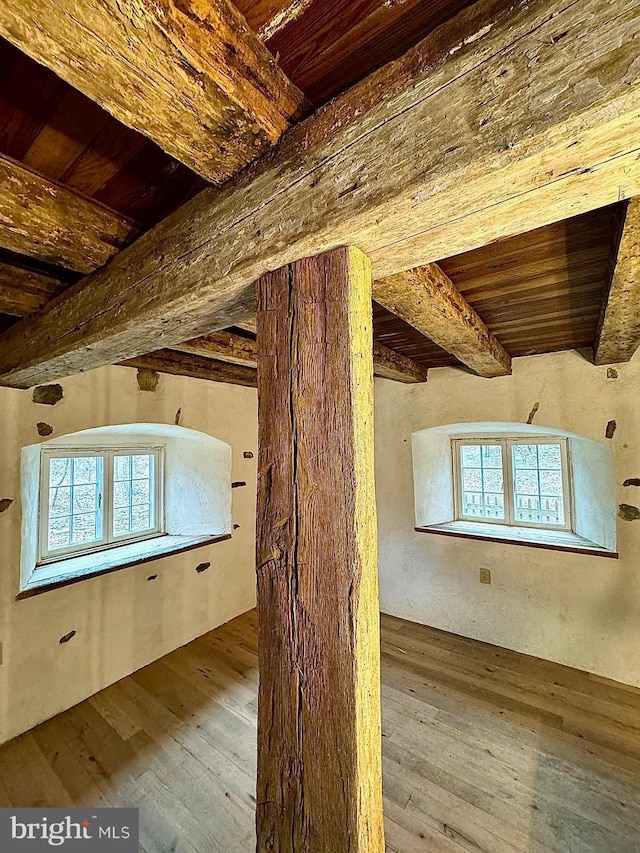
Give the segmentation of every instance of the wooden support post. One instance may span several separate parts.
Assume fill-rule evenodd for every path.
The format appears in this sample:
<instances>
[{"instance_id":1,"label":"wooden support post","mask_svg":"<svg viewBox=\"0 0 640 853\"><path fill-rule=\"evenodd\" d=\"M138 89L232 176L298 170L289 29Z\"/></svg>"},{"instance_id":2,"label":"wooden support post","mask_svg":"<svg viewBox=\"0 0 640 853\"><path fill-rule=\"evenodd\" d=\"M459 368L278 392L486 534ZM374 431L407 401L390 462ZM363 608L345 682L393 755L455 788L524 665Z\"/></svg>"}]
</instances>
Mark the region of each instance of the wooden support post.
<instances>
[{"instance_id":1,"label":"wooden support post","mask_svg":"<svg viewBox=\"0 0 640 853\"><path fill-rule=\"evenodd\" d=\"M257 529L257 565L260 675L258 722L257 850L263 853L383 853L379 664L379 617L373 460L373 408L371 280L369 260L357 249L341 248L316 257L299 261L262 276L257 285L258 311L259 470Z\"/></svg>"}]
</instances>

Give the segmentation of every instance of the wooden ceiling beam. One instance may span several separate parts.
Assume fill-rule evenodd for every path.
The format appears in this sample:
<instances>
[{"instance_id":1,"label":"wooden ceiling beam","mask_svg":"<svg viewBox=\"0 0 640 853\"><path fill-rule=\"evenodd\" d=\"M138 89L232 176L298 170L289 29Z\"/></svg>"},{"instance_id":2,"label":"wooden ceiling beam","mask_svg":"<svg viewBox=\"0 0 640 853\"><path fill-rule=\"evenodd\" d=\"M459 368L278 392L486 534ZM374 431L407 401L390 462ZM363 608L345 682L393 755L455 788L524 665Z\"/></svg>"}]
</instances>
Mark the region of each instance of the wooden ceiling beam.
<instances>
[{"instance_id":1,"label":"wooden ceiling beam","mask_svg":"<svg viewBox=\"0 0 640 853\"><path fill-rule=\"evenodd\" d=\"M42 273L17 267L0 261L0 313L5 313L18 317L22 317L40 309L51 299L63 291L67 285L60 280Z\"/></svg>"},{"instance_id":2,"label":"wooden ceiling beam","mask_svg":"<svg viewBox=\"0 0 640 853\"><path fill-rule=\"evenodd\" d=\"M225 362L239 364L255 368L257 364L257 345L255 340L225 331L220 331L175 345L173 349L182 352L220 360Z\"/></svg>"},{"instance_id":3,"label":"wooden ceiling beam","mask_svg":"<svg viewBox=\"0 0 640 853\"><path fill-rule=\"evenodd\" d=\"M640 29L640 0L575 0L543 0L515 5L509 0L481 0L434 32L401 59L375 73L289 132L278 147L220 188L205 191L35 318L23 320L0 337L0 382L21 388L139 354L161 337L165 346L252 319L253 282L264 272L339 245L358 244L372 259L375 280L620 200L620 195L640 194L637 127L640 116L640 40L630 37Z\"/></svg>"},{"instance_id":4,"label":"wooden ceiling beam","mask_svg":"<svg viewBox=\"0 0 640 853\"><path fill-rule=\"evenodd\" d=\"M200 356L188 354L167 349L163 349L120 362L119 366L129 367L154 371L174 375L202 379L210 381L253 387L257 386L257 371L251 368Z\"/></svg>"},{"instance_id":5,"label":"wooden ceiling beam","mask_svg":"<svg viewBox=\"0 0 640 853\"><path fill-rule=\"evenodd\" d=\"M374 340L373 350L374 374L379 377L409 384L414 383L423 383L427 381L428 369L412 359Z\"/></svg>"},{"instance_id":6,"label":"wooden ceiling beam","mask_svg":"<svg viewBox=\"0 0 640 853\"><path fill-rule=\"evenodd\" d=\"M251 320L248 320L244 322L239 322L235 324L238 328L257 335L257 327L256 320L255 319Z\"/></svg>"},{"instance_id":7,"label":"wooden ceiling beam","mask_svg":"<svg viewBox=\"0 0 640 853\"><path fill-rule=\"evenodd\" d=\"M391 276L373 283L373 298L389 311L398 316L479 375L487 378L511 374L511 360L509 355L475 311L461 295L450 280L436 264L431 264Z\"/></svg>"},{"instance_id":8,"label":"wooden ceiling beam","mask_svg":"<svg viewBox=\"0 0 640 853\"><path fill-rule=\"evenodd\" d=\"M640 346L640 198L634 198L628 204L616 261L610 286L605 297L594 352L594 361L596 365L602 365L629 361Z\"/></svg>"},{"instance_id":9,"label":"wooden ceiling beam","mask_svg":"<svg viewBox=\"0 0 640 853\"><path fill-rule=\"evenodd\" d=\"M226 331L221 331L176 345L173 350L255 368L257 364L257 341ZM411 359L379 343L374 343L374 372L378 376L406 383L427 382L427 369Z\"/></svg>"},{"instance_id":10,"label":"wooden ceiling beam","mask_svg":"<svg viewBox=\"0 0 640 853\"><path fill-rule=\"evenodd\" d=\"M0 35L100 105L118 120L153 140L164 150L214 184L221 183L274 144L291 123L303 113L306 104L303 94L287 79L274 58L248 26L243 16L229 0L201 3L172 0L102 0L88 8L84 0L23 0L15 6L0 4Z\"/></svg>"},{"instance_id":11,"label":"wooden ceiling beam","mask_svg":"<svg viewBox=\"0 0 640 853\"><path fill-rule=\"evenodd\" d=\"M43 261L83 273L88 273L103 265L138 233L132 221L102 205L43 177L0 153L0 247Z\"/></svg>"}]
</instances>

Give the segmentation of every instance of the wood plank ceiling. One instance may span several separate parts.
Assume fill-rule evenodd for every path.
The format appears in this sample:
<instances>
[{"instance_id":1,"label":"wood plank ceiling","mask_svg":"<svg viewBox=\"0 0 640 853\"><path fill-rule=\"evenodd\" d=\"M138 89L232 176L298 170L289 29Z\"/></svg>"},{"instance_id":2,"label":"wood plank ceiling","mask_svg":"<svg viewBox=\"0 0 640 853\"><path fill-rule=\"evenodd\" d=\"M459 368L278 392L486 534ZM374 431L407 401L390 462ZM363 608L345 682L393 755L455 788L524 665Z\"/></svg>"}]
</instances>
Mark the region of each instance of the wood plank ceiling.
<instances>
[{"instance_id":1,"label":"wood plank ceiling","mask_svg":"<svg viewBox=\"0 0 640 853\"><path fill-rule=\"evenodd\" d=\"M609 284L616 256L625 204L616 204L439 262L440 266L512 357L571 349L590 348L594 344L602 303ZM457 365L456 359L381 306L375 305L376 337L387 346L428 367Z\"/></svg>"},{"instance_id":2,"label":"wood plank ceiling","mask_svg":"<svg viewBox=\"0 0 640 853\"><path fill-rule=\"evenodd\" d=\"M205 181L140 134L116 121L96 104L0 38L0 152L41 175L132 220L134 227L128 241L156 224L206 186ZM440 262L440 266L511 356L593 346L603 299L609 285L618 244L624 205L615 205ZM470 4L469 0L407 0L399 4L384 0L237 0L237 6L274 55L287 75L317 106L380 66L403 53L435 27ZM379 305L374 306L375 340L427 367L458 364L455 358ZM51 265L0 248L0 289L12 270L27 270L50 275L46 290L33 293L29 309L80 278L79 273ZM6 299L0 306L0 330L8 327L21 312ZM29 289L29 275L20 274Z\"/></svg>"}]
</instances>

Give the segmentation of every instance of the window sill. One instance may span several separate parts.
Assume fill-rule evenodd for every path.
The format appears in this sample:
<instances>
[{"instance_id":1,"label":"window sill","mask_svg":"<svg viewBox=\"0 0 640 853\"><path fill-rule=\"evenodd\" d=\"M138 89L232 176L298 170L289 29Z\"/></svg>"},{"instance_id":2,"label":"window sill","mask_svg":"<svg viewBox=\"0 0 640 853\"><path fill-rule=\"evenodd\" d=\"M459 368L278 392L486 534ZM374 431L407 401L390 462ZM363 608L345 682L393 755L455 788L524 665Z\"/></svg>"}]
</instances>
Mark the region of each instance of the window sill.
<instances>
[{"instance_id":1,"label":"window sill","mask_svg":"<svg viewBox=\"0 0 640 853\"><path fill-rule=\"evenodd\" d=\"M522 527L511 527L503 525L468 522L464 521L452 521L447 523L425 527L415 527L416 532L426 533L485 541L576 553L618 559L619 553L604 549L598 545L573 533L562 531L545 530Z\"/></svg>"},{"instance_id":2,"label":"window sill","mask_svg":"<svg viewBox=\"0 0 640 853\"><path fill-rule=\"evenodd\" d=\"M202 536L166 535L92 553L74 556L52 563L39 565L33 571L27 583L15 598L19 600L93 577L107 574L122 569L146 563L167 556L184 552L218 542L230 539L230 534L216 536Z\"/></svg>"}]
</instances>

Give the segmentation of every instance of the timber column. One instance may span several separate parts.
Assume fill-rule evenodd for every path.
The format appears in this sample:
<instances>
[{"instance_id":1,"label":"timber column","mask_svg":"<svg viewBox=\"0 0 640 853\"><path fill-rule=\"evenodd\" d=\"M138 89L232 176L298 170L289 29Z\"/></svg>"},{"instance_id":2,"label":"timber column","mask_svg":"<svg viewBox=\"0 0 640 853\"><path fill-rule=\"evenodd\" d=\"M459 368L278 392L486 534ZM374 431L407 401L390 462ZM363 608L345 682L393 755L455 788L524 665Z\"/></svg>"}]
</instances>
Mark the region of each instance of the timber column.
<instances>
[{"instance_id":1,"label":"timber column","mask_svg":"<svg viewBox=\"0 0 640 853\"><path fill-rule=\"evenodd\" d=\"M381 777L379 602L377 572L377 538L374 479L373 390L371 276L369 259L356 248L341 248L313 258L300 260L262 277L257 284L258 315L259 468L257 520L257 575L260 679L258 721L257 853L384 853Z\"/></svg>"}]
</instances>

